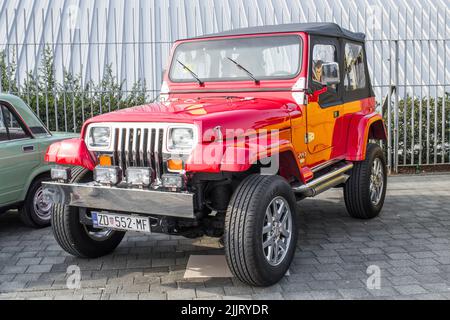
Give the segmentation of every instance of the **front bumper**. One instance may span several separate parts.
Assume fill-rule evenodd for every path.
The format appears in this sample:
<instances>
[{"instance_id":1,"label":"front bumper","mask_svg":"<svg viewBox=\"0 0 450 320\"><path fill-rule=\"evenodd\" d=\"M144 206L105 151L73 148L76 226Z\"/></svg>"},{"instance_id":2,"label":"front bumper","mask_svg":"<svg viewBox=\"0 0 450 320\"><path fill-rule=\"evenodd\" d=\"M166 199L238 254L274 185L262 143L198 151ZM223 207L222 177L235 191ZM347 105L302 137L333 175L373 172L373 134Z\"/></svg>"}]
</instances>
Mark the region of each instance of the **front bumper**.
<instances>
[{"instance_id":1,"label":"front bumper","mask_svg":"<svg viewBox=\"0 0 450 320\"><path fill-rule=\"evenodd\" d=\"M191 193L158 191L138 189L122 188L96 185L93 183L73 183L69 184L56 182L43 182L45 195L51 202L70 206L120 212L136 213L149 215L168 216L183 218L195 218L194 211L194 195Z\"/></svg>"}]
</instances>

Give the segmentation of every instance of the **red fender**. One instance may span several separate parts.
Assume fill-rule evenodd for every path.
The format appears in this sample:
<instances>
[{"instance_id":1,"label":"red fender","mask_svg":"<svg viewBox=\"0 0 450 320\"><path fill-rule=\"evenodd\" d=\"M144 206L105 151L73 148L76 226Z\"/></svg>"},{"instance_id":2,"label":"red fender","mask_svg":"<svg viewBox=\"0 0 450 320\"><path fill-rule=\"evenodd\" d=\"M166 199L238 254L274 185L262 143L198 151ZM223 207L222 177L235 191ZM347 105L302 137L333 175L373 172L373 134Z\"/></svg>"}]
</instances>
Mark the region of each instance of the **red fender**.
<instances>
[{"instance_id":1,"label":"red fender","mask_svg":"<svg viewBox=\"0 0 450 320\"><path fill-rule=\"evenodd\" d=\"M367 143L369 138L374 139L387 140L387 135L381 114L375 113L365 114L357 113L352 116L349 125L348 140L346 150L346 159L350 161L362 161L365 159Z\"/></svg>"},{"instance_id":2,"label":"red fender","mask_svg":"<svg viewBox=\"0 0 450 320\"><path fill-rule=\"evenodd\" d=\"M224 152L224 145L219 142L215 142L207 144L200 144L196 146L187 160L185 166L185 172L201 172L216 173L220 172L220 165Z\"/></svg>"},{"instance_id":3,"label":"red fender","mask_svg":"<svg viewBox=\"0 0 450 320\"><path fill-rule=\"evenodd\" d=\"M222 141L200 144L196 147L186 162L185 170L188 172L218 172L222 171L241 172L248 170L254 164L259 160L269 157L272 153L285 151L287 149L292 148L289 140L279 139L276 143L272 143L270 139L268 140L263 139L259 140L255 136L248 139L243 139L241 143L233 141Z\"/></svg>"},{"instance_id":4,"label":"red fender","mask_svg":"<svg viewBox=\"0 0 450 320\"><path fill-rule=\"evenodd\" d=\"M251 138L244 143L222 142L223 141L201 144L198 145L191 154L185 165L186 172L206 172L210 173L229 172L243 172L249 170L257 161L266 159L274 154L278 154L282 155L279 159L280 163L282 161L284 166L281 175L291 176L295 175L305 183L312 178L312 171L305 167L299 170L300 166L294 150L289 140L281 139L274 143L269 140L259 140ZM291 163L285 159L291 153Z\"/></svg>"},{"instance_id":5,"label":"red fender","mask_svg":"<svg viewBox=\"0 0 450 320\"><path fill-rule=\"evenodd\" d=\"M88 149L83 139L77 138L65 140L54 143L49 146L46 153L45 157L45 161L59 164L66 165L81 166L92 171L95 168L96 164L94 157Z\"/></svg>"},{"instance_id":6,"label":"red fender","mask_svg":"<svg viewBox=\"0 0 450 320\"><path fill-rule=\"evenodd\" d=\"M217 173L223 171L240 172L248 170L258 159L257 152L258 148L255 148L246 144L243 146L238 146L231 144L225 144L222 142L215 142L211 143L198 145L193 151L187 161L184 169L188 172L210 172Z\"/></svg>"}]
</instances>

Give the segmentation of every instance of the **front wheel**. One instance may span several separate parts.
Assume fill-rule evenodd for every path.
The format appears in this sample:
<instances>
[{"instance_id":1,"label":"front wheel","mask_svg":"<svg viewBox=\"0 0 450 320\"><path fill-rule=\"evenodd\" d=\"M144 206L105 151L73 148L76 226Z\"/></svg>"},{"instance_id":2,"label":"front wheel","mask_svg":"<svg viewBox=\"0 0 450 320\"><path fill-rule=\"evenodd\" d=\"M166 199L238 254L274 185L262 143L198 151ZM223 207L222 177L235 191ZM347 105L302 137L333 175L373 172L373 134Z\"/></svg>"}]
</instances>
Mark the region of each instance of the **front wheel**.
<instances>
[{"instance_id":1,"label":"front wheel","mask_svg":"<svg viewBox=\"0 0 450 320\"><path fill-rule=\"evenodd\" d=\"M355 163L350 176L344 187L344 197L347 210L352 217L360 219L370 219L378 216L383 206L386 193L387 177L386 161L383 151L379 145L375 144L368 144L366 154L366 160Z\"/></svg>"},{"instance_id":2,"label":"front wheel","mask_svg":"<svg viewBox=\"0 0 450 320\"><path fill-rule=\"evenodd\" d=\"M121 232L108 229L97 229L80 223L79 212L79 208L56 204L54 204L51 218L53 234L59 245L68 253L81 258L97 258L109 254L119 245L126 232ZM71 182L81 182L89 176L90 172L81 168L75 168L72 172L72 178Z\"/></svg>"},{"instance_id":3,"label":"front wheel","mask_svg":"<svg viewBox=\"0 0 450 320\"><path fill-rule=\"evenodd\" d=\"M47 175L42 175L34 180L31 184L29 189L24 203L22 207L20 208L19 213L20 218L24 224L30 227L37 228L41 228L46 227L50 225L51 211L51 204L45 198L43 192L42 182L49 180L51 178Z\"/></svg>"},{"instance_id":4,"label":"front wheel","mask_svg":"<svg viewBox=\"0 0 450 320\"><path fill-rule=\"evenodd\" d=\"M226 258L231 271L238 279L251 285L262 286L267 286L277 283L286 273L293 259L297 240L297 222L295 197L289 184L282 178L278 176L271 176L251 175L244 180L234 192L226 213L224 239Z\"/></svg>"}]
</instances>

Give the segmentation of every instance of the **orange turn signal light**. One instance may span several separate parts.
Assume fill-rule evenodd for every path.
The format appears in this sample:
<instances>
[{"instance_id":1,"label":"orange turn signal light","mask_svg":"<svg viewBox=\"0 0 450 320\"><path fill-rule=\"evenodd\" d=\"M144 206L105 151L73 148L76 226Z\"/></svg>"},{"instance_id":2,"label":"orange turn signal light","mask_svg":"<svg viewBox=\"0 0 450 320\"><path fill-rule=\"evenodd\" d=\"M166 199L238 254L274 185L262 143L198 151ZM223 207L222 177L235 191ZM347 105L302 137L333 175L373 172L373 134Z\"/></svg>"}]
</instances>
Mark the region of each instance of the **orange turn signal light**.
<instances>
[{"instance_id":1,"label":"orange turn signal light","mask_svg":"<svg viewBox=\"0 0 450 320\"><path fill-rule=\"evenodd\" d=\"M111 166L112 164L112 160L111 156L107 155L100 155L99 158L99 165L102 166Z\"/></svg>"},{"instance_id":2,"label":"orange turn signal light","mask_svg":"<svg viewBox=\"0 0 450 320\"><path fill-rule=\"evenodd\" d=\"M181 171L183 168L183 161L180 159L169 159L167 162L167 166L169 170L174 171Z\"/></svg>"}]
</instances>

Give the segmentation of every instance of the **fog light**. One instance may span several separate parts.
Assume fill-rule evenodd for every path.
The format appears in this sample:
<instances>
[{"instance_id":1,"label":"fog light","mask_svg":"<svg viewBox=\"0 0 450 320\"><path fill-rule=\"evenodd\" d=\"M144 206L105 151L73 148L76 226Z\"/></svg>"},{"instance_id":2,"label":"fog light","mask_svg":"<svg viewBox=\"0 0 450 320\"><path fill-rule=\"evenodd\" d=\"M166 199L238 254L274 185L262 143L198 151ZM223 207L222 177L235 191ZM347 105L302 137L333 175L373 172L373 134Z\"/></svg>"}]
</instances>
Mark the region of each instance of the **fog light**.
<instances>
[{"instance_id":1,"label":"fog light","mask_svg":"<svg viewBox=\"0 0 450 320\"><path fill-rule=\"evenodd\" d=\"M150 168L135 167L131 167L126 169L126 175L127 183L137 186L142 186L146 187L150 185L152 181L153 174L153 170Z\"/></svg>"},{"instance_id":2,"label":"fog light","mask_svg":"<svg viewBox=\"0 0 450 320\"><path fill-rule=\"evenodd\" d=\"M120 167L116 166L97 166L94 170L94 180L99 183L104 184L111 185L115 185L121 182L122 176L122 171Z\"/></svg>"},{"instance_id":3,"label":"fog light","mask_svg":"<svg viewBox=\"0 0 450 320\"><path fill-rule=\"evenodd\" d=\"M162 177L162 183L164 187L169 188L182 188L183 186L183 178L181 175L173 174L163 174Z\"/></svg>"},{"instance_id":4,"label":"fog light","mask_svg":"<svg viewBox=\"0 0 450 320\"><path fill-rule=\"evenodd\" d=\"M51 169L51 179L54 180L62 181L66 182L71 179L71 168L67 167L55 167Z\"/></svg>"}]
</instances>

